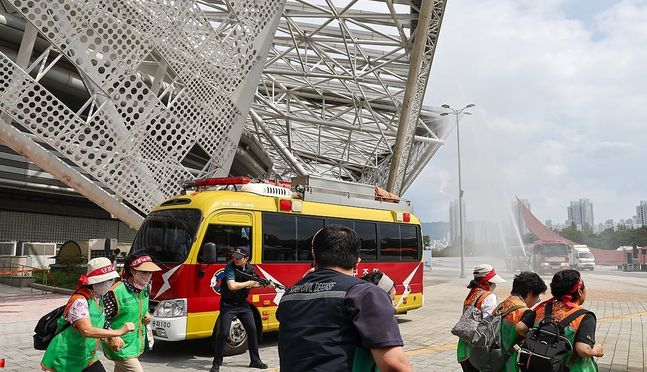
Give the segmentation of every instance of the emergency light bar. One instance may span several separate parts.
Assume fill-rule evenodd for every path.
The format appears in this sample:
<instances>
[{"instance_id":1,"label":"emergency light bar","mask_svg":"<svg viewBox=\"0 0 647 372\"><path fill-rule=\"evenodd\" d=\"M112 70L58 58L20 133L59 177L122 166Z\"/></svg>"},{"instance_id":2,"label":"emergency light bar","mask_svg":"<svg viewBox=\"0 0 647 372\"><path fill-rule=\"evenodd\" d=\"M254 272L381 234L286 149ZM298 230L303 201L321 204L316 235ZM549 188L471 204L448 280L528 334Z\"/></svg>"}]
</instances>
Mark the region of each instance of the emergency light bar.
<instances>
[{"instance_id":1,"label":"emergency light bar","mask_svg":"<svg viewBox=\"0 0 647 372\"><path fill-rule=\"evenodd\" d=\"M188 181L184 183L184 188L195 188L212 186L233 185L247 184L251 182L250 178L246 177L223 177L219 178L211 178L197 179L193 181Z\"/></svg>"}]
</instances>

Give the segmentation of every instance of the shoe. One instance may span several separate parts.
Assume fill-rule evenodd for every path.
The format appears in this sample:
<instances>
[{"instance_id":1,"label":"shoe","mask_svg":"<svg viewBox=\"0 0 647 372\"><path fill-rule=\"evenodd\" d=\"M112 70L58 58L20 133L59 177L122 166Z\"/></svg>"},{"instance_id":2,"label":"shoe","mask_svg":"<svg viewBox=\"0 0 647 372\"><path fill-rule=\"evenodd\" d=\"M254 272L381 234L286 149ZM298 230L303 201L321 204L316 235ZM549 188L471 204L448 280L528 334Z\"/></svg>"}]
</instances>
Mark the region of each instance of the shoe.
<instances>
[{"instance_id":1,"label":"shoe","mask_svg":"<svg viewBox=\"0 0 647 372\"><path fill-rule=\"evenodd\" d=\"M249 368L266 369L268 368L268 365L262 362L257 362L259 363L251 363L249 364Z\"/></svg>"},{"instance_id":2,"label":"shoe","mask_svg":"<svg viewBox=\"0 0 647 372\"><path fill-rule=\"evenodd\" d=\"M219 367L221 366L217 365L213 365L210 370L210 372L218 372L220 371Z\"/></svg>"}]
</instances>

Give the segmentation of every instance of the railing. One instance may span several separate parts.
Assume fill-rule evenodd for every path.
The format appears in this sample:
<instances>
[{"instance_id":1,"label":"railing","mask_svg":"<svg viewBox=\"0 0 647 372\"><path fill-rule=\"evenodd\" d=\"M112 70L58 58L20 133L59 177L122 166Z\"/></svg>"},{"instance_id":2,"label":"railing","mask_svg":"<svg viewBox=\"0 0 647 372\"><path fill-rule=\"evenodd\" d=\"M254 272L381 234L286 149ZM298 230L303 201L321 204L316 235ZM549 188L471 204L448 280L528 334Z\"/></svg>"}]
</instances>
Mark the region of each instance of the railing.
<instances>
[{"instance_id":1,"label":"railing","mask_svg":"<svg viewBox=\"0 0 647 372\"><path fill-rule=\"evenodd\" d=\"M32 280L34 277L34 273L40 272L45 273L41 276L44 285L47 285L50 280L55 287L56 284L54 278L51 274L50 270L32 266L28 264L32 257L26 256L0 256L0 282L13 282L17 280L19 286L22 286L23 280ZM2 280L5 278L11 278L8 280Z\"/></svg>"}]
</instances>

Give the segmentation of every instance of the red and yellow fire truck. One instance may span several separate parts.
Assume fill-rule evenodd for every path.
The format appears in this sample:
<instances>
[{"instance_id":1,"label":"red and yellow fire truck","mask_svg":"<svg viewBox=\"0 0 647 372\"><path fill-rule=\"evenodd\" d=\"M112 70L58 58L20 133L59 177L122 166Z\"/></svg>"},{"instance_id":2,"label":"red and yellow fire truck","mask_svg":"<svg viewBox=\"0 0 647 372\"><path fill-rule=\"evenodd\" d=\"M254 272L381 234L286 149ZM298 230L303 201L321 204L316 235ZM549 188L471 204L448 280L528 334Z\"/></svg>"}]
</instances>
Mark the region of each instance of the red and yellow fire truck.
<instances>
[{"instance_id":1,"label":"red and yellow fire truck","mask_svg":"<svg viewBox=\"0 0 647 372\"><path fill-rule=\"evenodd\" d=\"M251 253L250 261L260 276L288 287L296 283L312 265L311 240L315 232L327 225L338 224L353 228L362 238L361 259L357 275L362 276L376 269L385 272L395 281L397 293L397 312L402 313L421 307L423 302L422 238L419 220L413 215L411 205L404 202L385 201L376 196L375 187L311 176L293 178L291 183L256 183L244 177L199 179L188 184L186 192L165 201L147 216L133 243L132 252L147 251L163 270L154 276L151 297L152 328L156 339L172 341L210 337L219 313L219 284L230 253L235 247L248 246ZM259 332L276 331L279 323L274 315L283 292L279 289L261 288L252 291L248 299L254 310ZM246 334L241 322L233 321L225 351L230 354L241 352L246 348Z\"/></svg>"}]
</instances>

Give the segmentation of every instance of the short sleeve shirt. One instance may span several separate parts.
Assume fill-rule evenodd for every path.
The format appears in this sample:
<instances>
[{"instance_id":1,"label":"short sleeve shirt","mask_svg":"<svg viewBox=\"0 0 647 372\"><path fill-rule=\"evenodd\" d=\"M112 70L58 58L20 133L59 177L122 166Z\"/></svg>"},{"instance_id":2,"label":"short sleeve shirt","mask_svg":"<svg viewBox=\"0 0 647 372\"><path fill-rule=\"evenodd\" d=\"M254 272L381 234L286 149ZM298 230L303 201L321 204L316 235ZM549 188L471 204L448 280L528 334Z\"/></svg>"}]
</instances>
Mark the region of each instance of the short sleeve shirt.
<instances>
[{"instance_id":1,"label":"short sleeve shirt","mask_svg":"<svg viewBox=\"0 0 647 372\"><path fill-rule=\"evenodd\" d=\"M225 281L235 281L235 271L236 267L234 263L230 263L225 267L224 276ZM245 270L246 272L250 273L254 273L255 271L253 266L248 264L247 263Z\"/></svg>"},{"instance_id":2,"label":"short sleeve shirt","mask_svg":"<svg viewBox=\"0 0 647 372\"><path fill-rule=\"evenodd\" d=\"M71 305L69 309L65 320L72 324L78 320L86 318L90 318L88 302L84 297L80 297L74 301Z\"/></svg>"},{"instance_id":3,"label":"short sleeve shirt","mask_svg":"<svg viewBox=\"0 0 647 372\"><path fill-rule=\"evenodd\" d=\"M594 346L595 342L596 318L590 313L585 314L575 335L574 341L583 343L587 344L592 347ZM535 320L536 314L533 310L528 310L522 315L521 322L529 328L533 327Z\"/></svg>"},{"instance_id":4,"label":"short sleeve shirt","mask_svg":"<svg viewBox=\"0 0 647 372\"><path fill-rule=\"evenodd\" d=\"M347 291L344 302L346 310L352 321L362 341L362 346L367 349L371 349L398 346L403 346L403 342L397 322L394 316L394 308L388 295L384 290L370 283L362 283L352 287Z\"/></svg>"}]
</instances>

